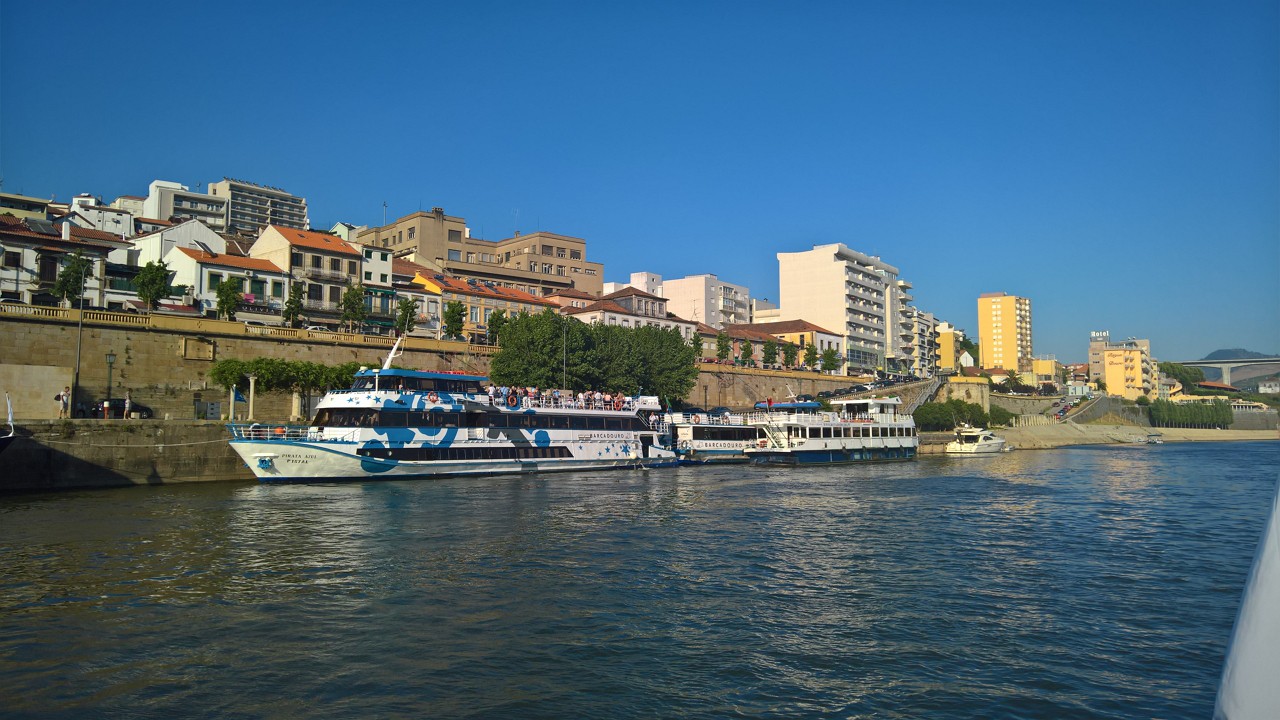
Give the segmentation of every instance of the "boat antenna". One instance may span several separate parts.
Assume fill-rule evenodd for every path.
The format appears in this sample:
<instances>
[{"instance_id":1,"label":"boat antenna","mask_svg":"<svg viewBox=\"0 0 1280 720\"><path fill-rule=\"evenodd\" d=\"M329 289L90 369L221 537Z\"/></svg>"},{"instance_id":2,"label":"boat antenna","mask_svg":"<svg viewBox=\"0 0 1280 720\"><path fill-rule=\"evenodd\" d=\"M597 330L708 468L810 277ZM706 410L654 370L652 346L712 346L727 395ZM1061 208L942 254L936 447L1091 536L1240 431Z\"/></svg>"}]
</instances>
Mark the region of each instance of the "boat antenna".
<instances>
[{"instance_id":1,"label":"boat antenna","mask_svg":"<svg viewBox=\"0 0 1280 720\"><path fill-rule=\"evenodd\" d=\"M388 355L383 365L382 369L387 370L391 368L392 359L403 355L403 351L399 349L404 338L402 334L396 341Z\"/></svg>"}]
</instances>

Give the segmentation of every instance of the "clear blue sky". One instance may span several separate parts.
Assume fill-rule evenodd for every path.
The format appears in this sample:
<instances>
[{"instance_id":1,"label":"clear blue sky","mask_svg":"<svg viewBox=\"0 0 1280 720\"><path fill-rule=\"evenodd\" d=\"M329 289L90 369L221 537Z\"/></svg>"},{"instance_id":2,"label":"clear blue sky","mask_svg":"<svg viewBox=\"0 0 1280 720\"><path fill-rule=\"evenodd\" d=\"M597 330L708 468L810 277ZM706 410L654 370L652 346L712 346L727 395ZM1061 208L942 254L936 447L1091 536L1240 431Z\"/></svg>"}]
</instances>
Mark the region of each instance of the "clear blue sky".
<instances>
[{"instance_id":1,"label":"clear blue sky","mask_svg":"<svg viewBox=\"0 0 1280 720\"><path fill-rule=\"evenodd\" d=\"M0 3L0 169L5 191L47 197L143 195L154 178L198 186L229 176L281 187L308 199L313 225L378 224L386 201L390 218L437 205L466 218L475 236L500 237L539 229L583 237L611 281L644 269L670 277L709 272L777 300L777 253L839 241L900 267L922 309L976 333L976 297L1000 290L1032 298L1035 352L1083 362L1091 329L1150 339L1159 359L1194 359L1225 346L1280 353L1280 6L1275 2L1020 2L394 3L389 2L27 3Z\"/></svg>"}]
</instances>

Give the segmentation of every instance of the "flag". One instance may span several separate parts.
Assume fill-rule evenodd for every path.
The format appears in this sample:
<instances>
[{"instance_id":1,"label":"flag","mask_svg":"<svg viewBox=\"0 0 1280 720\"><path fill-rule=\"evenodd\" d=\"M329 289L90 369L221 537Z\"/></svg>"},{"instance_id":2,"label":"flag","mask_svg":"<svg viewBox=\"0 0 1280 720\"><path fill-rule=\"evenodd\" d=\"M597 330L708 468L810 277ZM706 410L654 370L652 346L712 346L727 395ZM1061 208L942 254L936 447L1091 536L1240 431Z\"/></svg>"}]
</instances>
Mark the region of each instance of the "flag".
<instances>
[{"instance_id":1,"label":"flag","mask_svg":"<svg viewBox=\"0 0 1280 720\"><path fill-rule=\"evenodd\" d=\"M236 402L247 402L247 398L241 393L238 387L234 387L234 398Z\"/></svg>"}]
</instances>

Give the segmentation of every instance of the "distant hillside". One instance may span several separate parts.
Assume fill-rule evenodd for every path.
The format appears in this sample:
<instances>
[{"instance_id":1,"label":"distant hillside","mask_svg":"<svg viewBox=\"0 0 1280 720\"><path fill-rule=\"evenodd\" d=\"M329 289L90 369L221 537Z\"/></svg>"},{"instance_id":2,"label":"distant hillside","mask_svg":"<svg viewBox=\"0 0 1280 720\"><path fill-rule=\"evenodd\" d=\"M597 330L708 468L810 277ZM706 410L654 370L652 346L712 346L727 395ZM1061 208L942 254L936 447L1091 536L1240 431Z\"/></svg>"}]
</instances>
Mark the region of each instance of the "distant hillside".
<instances>
[{"instance_id":1,"label":"distant hillside","mask_svg":"<svg viewBox=\"0 0 1280 720\"><path fill-rule=\"evenodd\" d=\"M1207 355L1203 360L1220 360L1243 359L1249 359L1271 357L1277 357L1277 354L1272 354L1260 353L1243 349L1219 349Z\"/></svg>"}]
</instances>

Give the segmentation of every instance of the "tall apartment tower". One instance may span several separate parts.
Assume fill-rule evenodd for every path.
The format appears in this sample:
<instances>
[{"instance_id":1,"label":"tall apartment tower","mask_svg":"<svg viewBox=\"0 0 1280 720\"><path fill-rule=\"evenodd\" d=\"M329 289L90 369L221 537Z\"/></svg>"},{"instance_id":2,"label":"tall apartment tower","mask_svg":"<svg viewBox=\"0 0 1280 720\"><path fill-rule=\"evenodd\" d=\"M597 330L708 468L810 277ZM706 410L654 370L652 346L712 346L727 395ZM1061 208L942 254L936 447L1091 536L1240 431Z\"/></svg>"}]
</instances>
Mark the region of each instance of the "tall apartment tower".
<instances>
[{"instance_id":1,"label":"tall apartment tower","mask_svg":"<svg viewBox=\"0 0 1280 720\"><path fill-rule=\"evenodd\" d=\"M1031 304L1029 299L1011 295L1003 292L981 294L978 299L978 315L981 367L1014 370L1020 373L1029 373L1033 371Z\"/></svg>"},{"instance_id":2,"label":"tall apartment tower","mask_svg":"<svg viewBox=\"0 0 1280 720\"><path fill-rule=\"evenodd\" d=\"M658 293L668 300L667 309L681 318L699 321L721 330L727 324L748 324L751 319L750 293L747 287L722 281L712 274L703 274L663 280Z\"/></svg>"},{"instance_id":3,"label":"tall apartment tower","mask_svg":"<svg viewBox=\"0 0 1280 720\"><path fill-rule=\"evenodd\" d=\"M911 284L898 279L899 269L878 258L855 251L842 244L828 244L806 251L777 254L779 265L779 320L801 319L844 335L845 341L844 355L850 371L882 369L904 373L913 366L915 349L915 311L909 305Z\"/></svg>"},{"instance_id":4,"label":"tall apartment tower","mask_svg":"<svg viewBox=\"0 0 1280 720\"><path fill-rule=\"evenodd\" d=\"M228 203L227 230L246 235L257 236L264 227L271 225L300 229L310 229L306 199L297 197L281 189L224 177L222 181L209 184L209 194L226 199Z\"/></svg>"}]
</instances>

